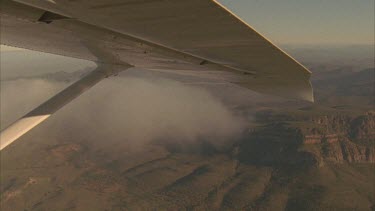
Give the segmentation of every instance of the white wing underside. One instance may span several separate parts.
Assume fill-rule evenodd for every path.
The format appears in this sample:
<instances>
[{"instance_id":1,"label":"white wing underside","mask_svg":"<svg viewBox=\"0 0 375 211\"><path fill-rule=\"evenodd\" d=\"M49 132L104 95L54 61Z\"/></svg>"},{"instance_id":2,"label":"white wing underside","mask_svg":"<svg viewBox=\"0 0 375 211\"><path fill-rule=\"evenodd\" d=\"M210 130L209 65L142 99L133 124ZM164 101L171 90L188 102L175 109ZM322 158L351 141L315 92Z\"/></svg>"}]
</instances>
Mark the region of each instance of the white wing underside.
<instances>
[{"instance_id":1,"label":"white wing underside","mask_svg":"<svg viewBox=\"0 0 375 211\"><path fill-rule=\"evenodd\" d=\"M2 0L1 19L1 44L99 62L113 63L118 61L142 68L172 71L176 73L196 75L217 79L236 84L263 93L310 101L313 101L312 88L309 81L310 72L304 67L214 0L77 0L73 1L59 0L17 0L18 3L8 0ZM94 43L101 52L108 52L108 54L100 54L90 49L84 44L88 41ZM116 58L102 58L109 54Z\"/></svg>"}]
</instances>

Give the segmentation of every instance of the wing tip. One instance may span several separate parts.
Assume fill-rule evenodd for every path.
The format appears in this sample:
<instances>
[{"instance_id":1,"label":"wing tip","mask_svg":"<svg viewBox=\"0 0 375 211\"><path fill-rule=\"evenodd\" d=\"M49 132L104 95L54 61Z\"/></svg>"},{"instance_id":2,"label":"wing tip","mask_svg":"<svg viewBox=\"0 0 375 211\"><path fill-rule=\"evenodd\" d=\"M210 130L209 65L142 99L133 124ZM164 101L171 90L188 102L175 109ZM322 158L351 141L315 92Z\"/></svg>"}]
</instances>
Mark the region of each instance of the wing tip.
<instances>
[{"instance_id":1,"label":"wing tip","mask_svg":"<svg viewBox=\"0 0 375 211\"><path fill-rule=\"evenodd\" d=\"M306 89L301 97L301 99L309 102L314 103L315 101L314 93L312 85L310 81L308 81L308 84L307 89Z\"/></svg>"}]
</instances>

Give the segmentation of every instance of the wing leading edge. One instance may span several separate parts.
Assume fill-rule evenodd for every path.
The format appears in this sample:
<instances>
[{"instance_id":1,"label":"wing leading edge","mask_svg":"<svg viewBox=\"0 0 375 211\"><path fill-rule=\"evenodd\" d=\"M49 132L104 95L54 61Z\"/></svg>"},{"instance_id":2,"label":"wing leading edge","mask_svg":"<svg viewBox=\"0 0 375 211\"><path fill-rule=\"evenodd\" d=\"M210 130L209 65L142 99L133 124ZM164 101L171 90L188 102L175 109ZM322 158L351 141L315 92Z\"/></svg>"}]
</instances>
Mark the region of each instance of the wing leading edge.
<instances>
[{"instance_id":1,"label":"wing leading edge","mask_svg":"<svg viewBox=\"0 0 375 211\"><path fill-rule=\"evenodd\" d=\"M207 75L254 90L258 92L305 100L313 102L313 93L309 79L311 74L308 70L245 23L214 0L193 0L189 1L181 0L168 1L152 0L86 0L72 1L56 0L52 1L38 0L19 0L15 2L8 0L3 0L1 12L1 43L7 45L89 60L98 62L102 60L88 50L83 41L88 40L97 44L97 47L109 52L123 62L140 68L173 70L177 73L195 70L194 74Z\"/></svg>"}]
</instances>

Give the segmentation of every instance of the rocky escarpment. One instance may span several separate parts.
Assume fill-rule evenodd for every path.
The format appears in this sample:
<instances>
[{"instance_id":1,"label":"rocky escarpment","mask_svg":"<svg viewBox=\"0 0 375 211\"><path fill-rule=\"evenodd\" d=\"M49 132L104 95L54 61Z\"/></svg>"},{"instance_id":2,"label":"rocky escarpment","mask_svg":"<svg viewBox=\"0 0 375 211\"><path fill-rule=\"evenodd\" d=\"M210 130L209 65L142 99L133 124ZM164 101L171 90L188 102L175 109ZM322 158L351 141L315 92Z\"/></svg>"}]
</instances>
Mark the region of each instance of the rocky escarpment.
<instances>
[{"instance_id":1,"label":"rocky escarpment","mask_svg":"<svg viewBox=\"0 0 375 211\"><path fill-rule=\"evenodd\" d=\"M354 162L357 163L361 163L365 162L374 163L375 161L375 152L374 147L368 146L363 146L356 144L351 141L347 139L339 140L339 142L337 143L329 143L321 145L321 152L322 152L321 156L327 161L331 161L337 163L341 163L345 161L352 163Z\"/></svg>"},{"instance_id":2,"label":"rocky escarpment","mask_svg":"<svg viewBox=\"0 0 375 211\"><path fill-rule=\"evenodd\" d=\"M334 115L315 118L312 119L313 127L300 129L303 135L303 139L302 141L304 145L314 145L309 148L318 148L313 151L319 159L339 163L343 162L370 163L375 163L375 150L374 146L375 138L375 116L373 112L366 112L365 114L361 114L357 116L341 114L342 115Z\"/></svg>"},{"instance_id":3,"label":"rocky escarpment","mask_svg":"<svg viewBox=\"0 0 375 211\"><path fill-rule=\"evenodd\" d=\"M356 118L350 122L350 128L349 135L352 140L362 142L374 143L375 141L375 112L369 112L365 115L362 115Z\"/></svg>"},{"instance_id":4,"label":"rocky escarpment","mask_svg":"<svg viewBox=\"0 0 375 211\"><path fill-rule=\"evenodd\" d=\"M242 152L240 158L245 161L254 163L269 164L289 164L304 163L309 164L314 163L320 166L326 162L341 163L345 162L354 163L375 163L375 114L373 111L361 112L347 112L332 110L328 112L307 111L301 110L302 111L290 113L284 111L279 113L264 111L257 114L257 121L263 124L250 134L248 140L244 141L241 146Z\"/></svg>"},{"instance_id":5,"label":"rocky escarpment","mask_svg":"<svg viewBox=\"0 0 375 211\"><path fill-rule=\"evenodd\" d=\"M339 141L341 137L345 137L356 143L369 144L373 143L375 140L375 112L369 111L364 114L356 115L335 114L311 118L312 127L302 128L304 135L304 141L306 144L311 143L324 143L325 141L330 143Z\"/></svg>"}]
</instances>

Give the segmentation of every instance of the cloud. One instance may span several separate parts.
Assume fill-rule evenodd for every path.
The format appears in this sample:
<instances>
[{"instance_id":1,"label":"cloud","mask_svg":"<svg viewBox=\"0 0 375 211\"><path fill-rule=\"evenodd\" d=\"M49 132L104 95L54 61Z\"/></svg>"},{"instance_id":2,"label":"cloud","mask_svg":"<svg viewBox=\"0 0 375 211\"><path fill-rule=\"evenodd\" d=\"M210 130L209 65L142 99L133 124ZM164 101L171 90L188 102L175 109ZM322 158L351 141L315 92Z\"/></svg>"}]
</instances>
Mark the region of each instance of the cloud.
<instances>
[{"instance_id":1,"label":"cloud","mask_svg":"<svg viewBox=\"0 0 375 211\"><path fill-rule=\"evenodd\" d=\"M56 93L64 88L68 84L61 82L42 80L44 79L18 79L16 80L11 80L1 81L0 104L0 119L1 129L2 129L31 110L45 101Z\"/></svg>"},{"instance_id":2,"label":"cloud","mask_svg":"<svg viewBox=\"0 0 375 211\"><path fill-rule=\"evenodd\" d=\"M152 142L163 141L178 143L195 143L202 140L218 145L232 140L239 136L245 127L244 121L232 113L220 100L201 88L186 85L176 81L157 78L127 77L114 77L103 81L65 107L50 118L47 123L42 125L43 131L51 136L62 137L71 137L93 141L102 144L110 144L129 143L135 145L140 145ZM7 114L0 117L3 123L20 116L22 112L26 112L45 100L68 84L38 79L19 80L2 82L1 100L1 114Z\"/></svg>"}]
</instances>

